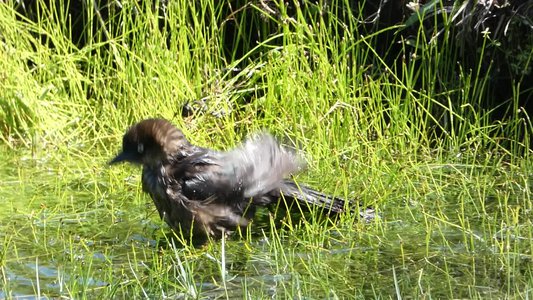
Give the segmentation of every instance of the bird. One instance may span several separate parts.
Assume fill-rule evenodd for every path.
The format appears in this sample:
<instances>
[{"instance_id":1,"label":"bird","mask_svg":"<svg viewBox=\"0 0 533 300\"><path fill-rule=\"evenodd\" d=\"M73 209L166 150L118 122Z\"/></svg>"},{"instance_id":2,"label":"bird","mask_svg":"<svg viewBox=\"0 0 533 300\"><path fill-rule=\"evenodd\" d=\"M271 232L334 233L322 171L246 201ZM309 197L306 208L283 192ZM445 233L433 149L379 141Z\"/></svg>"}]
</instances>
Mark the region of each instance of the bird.
<instances>
[{"instance_id":1,"label":"bird","mask_svg":"<svg viewBox=\"0 0 533 300\"><path fill-rule=\"evenodd\" d=\"M122 150L109 162L110 166L124 161L142 166L142 190L150 195L161 218L177 233L189 239L193 239L201 244L210 238L218 239L240 228L246 228L252 220L257 208L275 204L279 201L296 201L306 206L319 206L332 215L345 211L346 201L341 198L326 195L304 185L299 185L291 177L305 169L305 164L296 152L280 145L272 135L263 131L250 137L237 147L228 151L218 151L193 145L188 141L183 132L167 120L159 118L149 118L136 123L125 132L122 142Z\"/></svg>"}]
</instances>

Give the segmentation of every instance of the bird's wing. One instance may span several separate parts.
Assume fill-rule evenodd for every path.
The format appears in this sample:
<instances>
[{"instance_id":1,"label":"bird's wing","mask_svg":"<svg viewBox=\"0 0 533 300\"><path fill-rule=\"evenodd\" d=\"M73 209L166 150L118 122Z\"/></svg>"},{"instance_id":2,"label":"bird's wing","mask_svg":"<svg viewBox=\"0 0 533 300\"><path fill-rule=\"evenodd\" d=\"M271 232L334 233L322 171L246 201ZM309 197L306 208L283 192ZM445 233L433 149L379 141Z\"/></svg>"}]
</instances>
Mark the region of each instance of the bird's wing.
<instances>
[{"instance_id":1,"label":"bird's wing","mask_svg":"<svg viewBox=\"0 0 533 300\"><path fill-rule=\"evenodd\" d=\"M233 170L235 178L242 186L245 197L251 197L263 195L274 189L278 188L284 178L290 174L300 172L304 167L303 161L294 153L283 147L269 134L263 133L253 137L237 148L229 152L225 153L226 168Z\"/></svg>"},{"instance_id":2,"label":"bird's wing","mask_svg":"<svg viewBox=\"0 0 533 300\"><path fill-rule=\"evenodd\" d=\"M254 207L249 205L249 202L245 200L243 190L241 185L235 182L235 172L230 171L224 166L223 153L212 151L207 151L203 153L198 153L187 158L179 163L184 167L180 174L173 174L177 177L181 178L181 190L187 201L186 208L192 212L195 218L211 235L220 236L221 232L221 228L231 231L240 226L247 226L249 217L254 214Z\"/></svg>"},{"instance_id":3,"label":"bird's wing","mask_svg":"<svg viewBox=\"0 0 533 300\"><path fill-rule=\"evenodd\" d=\"M216 199L216 201L229 202L262 195L279 187L284 177L292 173L300 171L303 167L300 159L293 153L280 146L273 137L267 134L260 134L248 140L242 145L228 152L218 152L207 150L189 157L179 164L186 168L182 170L183 186L183 192L189 199L204 200Z\"/></svg>"},{"instance_id":4,"label":"bird's wing","mask_svg":"<svg viewBox=\"0 0 533 300\"><path fill-rule=\"evenodd\" d=\"M198 201L211 201L224 202L230 198L238 196L243 193L239 190L239 186L234 183L229 173L224 170L222 165L221 154L213 151L206 151L206 152L194 154L180 162L181 171L175 170L181 173L174 172L174 176L178 178L182 178L182 189L183 193L188 199Z\"/></svg>"}]
</instances>

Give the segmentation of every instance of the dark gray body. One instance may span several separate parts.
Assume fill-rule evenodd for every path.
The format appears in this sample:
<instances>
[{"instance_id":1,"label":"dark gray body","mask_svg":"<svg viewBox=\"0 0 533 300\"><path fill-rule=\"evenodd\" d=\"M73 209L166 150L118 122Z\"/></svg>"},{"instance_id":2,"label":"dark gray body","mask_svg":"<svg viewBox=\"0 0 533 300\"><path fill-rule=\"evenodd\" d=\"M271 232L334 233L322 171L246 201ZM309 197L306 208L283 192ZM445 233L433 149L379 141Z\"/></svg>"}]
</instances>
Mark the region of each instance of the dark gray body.
<instances>
[{"instance_id":1,"label":"dark gray body","mask_svg":"<svg viewBox=\"0 0 533 300\"><path fill-rule=\"evenodd\" d=\"M220 238L222 235L248 225L258 206L265 206L276 202L281 199L324 207L329 212L339 213L344 210L344 199L330 197L306 187L299 186L287 177L302 170L303 164L297 155L280 146L273 137L267 134L260 134L248 140L240 146L228 152L222 152L194 146L187 141L182 132L164 119L147 119L131 127L123 138L123 150L111 163L126 161L143 165L142 180L143 190L151 196L161 217L172 229L186 237L192 237L196 240L204 240L208 237Z\"/></svg>"},{"instance_id":2,"label":"dark gray body","mask_svg":"<svg viewBox=\"0 0 533 300\"><path fill-rule=\"evenodd\" d=\"M187 236L191 235L198 239L203 239L209 236L219 238L224 234L235 230L239 227L245 227L254 216L257 206L265 206L276 202L283 198L287 201L299 200L308 204L326 206L327 211L338 212L344 210L344 200L337 198L329 197L305 187L299 187L292 180L283 178L282 173L274 171L281 167L275 163L281 153L264 153L260 163L255 159L255 165L248 165L239 159L249 154L242 153L243 149L237 149L231 152L223 153L200 148L196 148L195 154L180 159L166 165L161 164L155 167L144 167L142 176L143 190L150 194L162 219L176 231ZM266 172L258 172L257 168L265 168Z\"/></svg>"}]
</instances>

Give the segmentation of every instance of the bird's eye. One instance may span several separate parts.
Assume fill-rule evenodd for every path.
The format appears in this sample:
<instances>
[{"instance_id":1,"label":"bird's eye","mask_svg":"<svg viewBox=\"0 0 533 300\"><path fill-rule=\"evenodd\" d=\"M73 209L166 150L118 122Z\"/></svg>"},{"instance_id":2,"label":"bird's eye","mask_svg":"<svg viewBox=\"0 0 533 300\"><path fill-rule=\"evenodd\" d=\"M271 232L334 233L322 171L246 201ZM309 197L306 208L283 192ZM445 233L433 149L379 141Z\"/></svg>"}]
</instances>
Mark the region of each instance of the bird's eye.
<instances>
[{"instance_id":1,"label":"bird's eye","mask_svg":"<svg viewBox=\"0 0 533 300\"><path fill-rule=\"evenodd\" d=\"M144 150L144 145L141 143L139 143L137 147L137 149L138 153L142 154Z\"/></svg>"}]
</instances>

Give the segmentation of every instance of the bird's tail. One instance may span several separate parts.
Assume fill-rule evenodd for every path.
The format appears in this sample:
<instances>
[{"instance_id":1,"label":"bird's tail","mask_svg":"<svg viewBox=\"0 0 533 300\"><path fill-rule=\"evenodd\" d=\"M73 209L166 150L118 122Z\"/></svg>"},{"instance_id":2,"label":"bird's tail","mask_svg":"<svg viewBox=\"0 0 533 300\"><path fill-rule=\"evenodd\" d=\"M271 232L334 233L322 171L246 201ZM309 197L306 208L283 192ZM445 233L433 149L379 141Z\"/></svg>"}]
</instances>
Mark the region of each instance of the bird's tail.
<instances>
[{"instance_id":1,"label":"bird's tail","mask_svg":"<svg viewBox=\"0 0 533 300\"><path fill-rule=\"evenodd\" d=\"M293 199L298 201L303 204L311 204L318 207L322 207L326 210L331 213L339 213L345 211L345 201L344 199L327 195L305 186L296 184L293 180L286 180L280 185L280 190L284 197Z\"/></svg>"},{"instance_id":2,"label":"bird's tail","mask_svg":"<svg viewBox=\"0 0 533 300\"><path fill-rule=\"evenodd\" d=\"M347 205L345 199L324 194L306 186L296 184L293 180L284 180L281 186L280 190L285 199L290 198L306 205L310 204L316 206L324 208L325 211L331 214L341 213L347 211L358 213L360 218L368 222L376 218L375 209L371 207L359 207L359 208Z\"/></svg>"}]
</instances>

